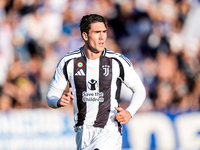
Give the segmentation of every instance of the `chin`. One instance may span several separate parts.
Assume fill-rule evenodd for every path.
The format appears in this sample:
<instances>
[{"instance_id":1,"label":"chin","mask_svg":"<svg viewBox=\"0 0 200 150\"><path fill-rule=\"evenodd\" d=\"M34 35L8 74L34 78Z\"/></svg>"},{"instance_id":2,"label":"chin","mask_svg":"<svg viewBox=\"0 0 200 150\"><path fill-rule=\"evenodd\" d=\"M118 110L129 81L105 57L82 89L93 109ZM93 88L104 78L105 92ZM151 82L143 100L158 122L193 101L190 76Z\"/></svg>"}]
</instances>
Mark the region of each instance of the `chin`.
<instances>
[{"instance_id":1,"label":"chin","mask_svg":"<svg viewBox=\"0 0 200 150\"><path fill-rule=\"evenodd\" d=\"M88 46L91 52L92 50L92 52L97 54L103 52L104 50L104 46L100 47L93 47L89 45Z\"/></svg>"},{"instance_id":2,"label":"chin","mask_svg":"<svg viewBox=\"0 0 200 150\"><path fill-rule=\"evenodd\" d=\"M96 49L94 49L91 51L97 54L100 53L104 51L104 48L100 48Z\"/></svg>"},{"instance_id":3,"label":"chin","mask_svg":"<svg viewBox=\"0 0 200 150\"><path fill-rule=\"evenodd\" d=\"M96 49L100 52L103 52L104 51L104 47L103 47Z\"/></svg>"}]
</instances>

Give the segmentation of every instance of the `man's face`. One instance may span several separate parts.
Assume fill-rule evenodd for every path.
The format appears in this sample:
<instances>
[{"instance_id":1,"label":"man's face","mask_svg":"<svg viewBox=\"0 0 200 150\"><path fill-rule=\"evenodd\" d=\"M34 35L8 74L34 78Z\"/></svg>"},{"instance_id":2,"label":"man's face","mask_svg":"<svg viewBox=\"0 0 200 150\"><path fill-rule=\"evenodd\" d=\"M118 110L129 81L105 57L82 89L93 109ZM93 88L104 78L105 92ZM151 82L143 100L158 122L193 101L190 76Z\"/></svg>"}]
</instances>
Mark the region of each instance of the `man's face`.
<instances>
[{"instance_id":1,"label":"man's face","mask_svg":"<svg viewBox=\"0 0 200 150\"><path fill-rule=\"evenodd\" d=\"M103 22L95 22L97 23L93 23L92 22L91 27L88 34L87 33L87 37L86 39L84 38L85 39L85 43L86 45L89 49L91 51L95 53L98 53L103 51L105 46L105 42L107 37L107 30Z\"/></svg>"}]
</instances>

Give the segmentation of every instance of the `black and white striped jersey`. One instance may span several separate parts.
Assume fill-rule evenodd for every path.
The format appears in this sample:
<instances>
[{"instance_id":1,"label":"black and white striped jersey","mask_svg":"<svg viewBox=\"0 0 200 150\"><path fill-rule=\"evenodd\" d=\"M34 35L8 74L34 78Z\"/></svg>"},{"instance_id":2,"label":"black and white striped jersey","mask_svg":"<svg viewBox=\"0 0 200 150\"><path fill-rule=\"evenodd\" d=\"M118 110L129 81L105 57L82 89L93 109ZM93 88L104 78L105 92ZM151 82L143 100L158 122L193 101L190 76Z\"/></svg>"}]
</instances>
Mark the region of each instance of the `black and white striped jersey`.
<instances>
[{"instance_id":1,"label":"black and white striped jersey","mask_svg":"<svg viewBox=\"0 0 200 150\"><path fill-rule=\"evenodd\" d=\"M144 87L139 77L134 70L130 60L122 55L106 49L103 52L100 58L93 60L88 59L83 52L83 47L78 49L67 54L61 59L56 68L55 73L48 91L47 96L48 105L53 108L57 108L57 102L60 98L68 82L72 88L72 93L74 97L73 102L75 125L80 126L84 124L88 125L92 125L96 127L104 127L107 125L116 123L115 115L118 111L114 108L119 106L120 91L122 82L124 82L134 93L130 106L126 109L131 113L132 117L139 108L143 102L145 98L145 92Z\"/></svg>"}]
</instances>

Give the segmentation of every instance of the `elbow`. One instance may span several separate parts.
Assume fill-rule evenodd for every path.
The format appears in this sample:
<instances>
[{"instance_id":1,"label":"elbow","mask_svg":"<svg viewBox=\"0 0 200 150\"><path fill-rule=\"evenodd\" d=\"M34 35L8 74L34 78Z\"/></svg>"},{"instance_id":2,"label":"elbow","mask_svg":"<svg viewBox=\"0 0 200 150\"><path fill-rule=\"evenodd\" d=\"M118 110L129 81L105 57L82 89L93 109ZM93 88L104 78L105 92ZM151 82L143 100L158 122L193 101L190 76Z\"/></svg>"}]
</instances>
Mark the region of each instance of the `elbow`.
<instances>
[{"instance_id":1,"label":"elbow","mask_svg":"<svg viewBox=\"0 0 200 150\"><path fill-rule=\"evenodd\" d=\"M46 98L47 100L47 105L52 108L51 104L48 98Z\"/></svg>"},{"instance_id":2,"label":"elbow","mask_svg":"<svg viewBox=\"0 0 200 150\"><path fill-rule=\"evenodd\" d=\"M46 97L48 106L55 109L58 108L57 103L57 98L54 98L47 93Z\"/></svg>"},{"instance_id":3,"label":"elbow","mask_svg":"<svg viewBox=\"0 0 200 150\"><path fill-rule=\"evenodd\" d=\"M51 101L47 93L46 97L47 101L47 105L52 108Z\"/></svg>"},{"instance_id":4,"label":"elbow","mask_svg":"<svg viewBox=\"0 0 200 150\"><path fill-rule=\"evenodd\" d=\"M134 91L139 94L142 100L144 101L146 97L147 94L146 89L144 85L143 86L140 86L140 88L137 91ZM139 93L140 93L140 94Z\"/></svg>"}]
</instances>

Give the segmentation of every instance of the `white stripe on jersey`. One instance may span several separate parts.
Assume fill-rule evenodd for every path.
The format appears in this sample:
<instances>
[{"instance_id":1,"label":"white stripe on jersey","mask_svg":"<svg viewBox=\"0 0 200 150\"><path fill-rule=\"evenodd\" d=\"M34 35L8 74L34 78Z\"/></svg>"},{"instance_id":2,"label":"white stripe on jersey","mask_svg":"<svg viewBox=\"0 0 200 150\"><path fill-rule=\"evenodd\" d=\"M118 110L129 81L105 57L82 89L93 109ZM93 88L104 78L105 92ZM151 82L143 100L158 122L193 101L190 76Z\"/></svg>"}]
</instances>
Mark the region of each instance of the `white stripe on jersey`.
<instances>
[{"instance_id":1,"label":"white stripe on jersey","mask_svg":"<svg viewBox=\"0 0 200 150\"><path fill-rule=\"evenodd\" d=\"M96 118L99 108L98 110L99 104L99 102L97 101L87 101L86 113L86 117L84 123L85 124L93 125L95 120L96 120ZM91 60L90 60L87 58L86 57L87 61L87 69L86 67L87 72L86 77L86 81L90 81L88 80L93 79L97 81L97 83L99 83L99 67L96 66L99 66L99 59ZM87 87L87 93L94 93L94 92L90 90ZM95 91L99 92L99 85L97 85L96 89ZM90 83L85 83L88 84Z\"/></svg>"}]
</instances>

